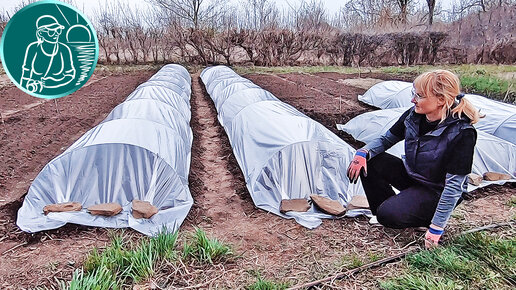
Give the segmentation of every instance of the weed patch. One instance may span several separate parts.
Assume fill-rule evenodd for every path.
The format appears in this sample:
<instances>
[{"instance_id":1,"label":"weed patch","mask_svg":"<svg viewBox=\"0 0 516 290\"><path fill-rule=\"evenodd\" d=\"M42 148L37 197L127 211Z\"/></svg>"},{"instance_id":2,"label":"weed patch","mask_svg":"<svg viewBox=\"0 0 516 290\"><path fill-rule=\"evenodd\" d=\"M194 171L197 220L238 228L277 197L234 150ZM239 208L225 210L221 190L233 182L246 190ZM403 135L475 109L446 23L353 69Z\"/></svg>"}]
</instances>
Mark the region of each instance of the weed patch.
<instances>
[{"instance_id":1,"label":"weed patch","mask_svg":"<svg viewBox=\"0 0 516 290\"><path fill-rule=\"evenodd\" d=\"M183 250L183 257L186 259L193 259L201 263L208 263L212 264L215 262L221 261L226 258L227 258L233 254L231 247L222 243L216 239L212 239L208 238L205 232L201 229L197 228L193 236L192 235L191 241L186 243Z\"/></svg>"},{"instance_id":2,"label":"weed patch","mask_svg":"<svg viewBox=\"0 0 516 290\"><path fill-rule=\"evenodd\" d=\"M476 75L461 75L460 78L463 90L469 93L485 95L497 99L503 99L505 94L508 94L508 98L511 92L508 92L509 86L509 81L501 79L497 77L492 76ZM512 95L511 98L505 101L513 102L515 101Z\"/></svg>"},{"instance_id":3,"label":"weed patch","mask_svg":"<svg viewBox=\"0 0 516 290\"><path fill-rule=\"evenodd\" d=\"M123 233L114 235L108 247L101 251L95 247L87 257L82 268L76 270L70 282L60 281L59 285L61 289L93 289L97 290L110 289L125 289L132 284L144 282L160 272L160 264L172 262L184 266L181 259L191 259L202 264L211 264L228 260L233 254L232 248L214 239L209 238L202 229L197 228L194 233L185 243L182 250L177 249L177 243L178 237L177 233L170 233L165 230L153 238L143 238L138 243L130 241ZM284 289L282 288L269 288L273 289Z\"/></svg>"},{"instance_id":4,"label":"weed patch","mask_svg":"<svg viewBox=\"0 0 516 290\"><path fill-rule=\"evenodd\" d=\"M512 207L516 207L516 196L512 196L514 197L511 197L509 201L507 203L508 206Z\"/></svg>"},{"instance_id":5,"label":"weed patch","mask_svg":"<svg viewBox=\"0 0 516 290\"><path fill-rule=\"evenodd\" d=\"M478 94L486 96L490 98L504 101L510 103L516 103L516 79L504 77L507 74L513 74L516 70L516 66L508 65L469 65L454 65L432 66L422 65L424 66L385 67L378 69L381 72L389 74L408 74L416 76L424 72L440 68L449 70L459 75L464 92L474 94Z\"/></svg>"},{"instance_id":6,"label":"weed patch","mask_svg":"<svg viewBox=\"0 0 516 290\"><path fill-rule=\"evenodd\" d=\"M144 239L137 245L130 242L125 242L123 234L115 236L109 246L101 252L95 248L86 259L82 270L77 270L74 274L72 280L69 284L69 289L115 289L120 285L130 282L140 282L150 277L154 272L154 265L161 260L166 259L173 259L177 256L175 252L175 248L177 239L177 233L171 233L164 231L153 238ZM96 283L100 286L93 287L97 281L106 280L106 282ZM67 289L65 284L61 282L61 289ZM78 284L78 288L71 288ZM109 279L104 278L109 275Z\"/></svg>"},{"instance_id":7,"label":"weed patch","mask_svg":"<svg viewBox=\"0 0 516 290\"><path fill-rule=\"evenodd\" d=\"M111 271L104 267L100 267L90 272L86 273L81 269L77 269L74 273L71 281L68 286L63 281L59 284L61 289L79 290L110 289L115 290L120 289L118 282L115 277Z\"/></svg>"},{"instance_id":8,"label":"weed patch","mask_svg":"<svg viewBox=\"0 0 516 290\"><path fill-rule=\"evenodd\" d=\"M281 290L286 289L289 285L286 283L279 283L264 279L262 279L259 275L256 282L247 287L248 290Z\"/></svg>"},{"instance_id":9,"label":"weed patch","mask_svg":"<svg viewBox=\"0 0 516 290\"><path fill-rule=\"evenodd\" d=\"M481 233L473 233L456 238L450 245L409 255L405 259L406 268L399 277L380 282L380 287L384 289L452 289L459 288L504 289L516 285L516 238L505 238L494 237Z\"/></svg>"},{"instance_id":10,"label":"weed patch","mask_svg":"<svg viewBox=\"0 0 516 290\"><path fill-rule=\"evenodd\" d=\"M365 264L365 263L358 255L354 254L353 255L347 256L342 257L340 262L338 266L341 268L350 269L356 268L361 266Z\"/></svg>"}]
</instances>

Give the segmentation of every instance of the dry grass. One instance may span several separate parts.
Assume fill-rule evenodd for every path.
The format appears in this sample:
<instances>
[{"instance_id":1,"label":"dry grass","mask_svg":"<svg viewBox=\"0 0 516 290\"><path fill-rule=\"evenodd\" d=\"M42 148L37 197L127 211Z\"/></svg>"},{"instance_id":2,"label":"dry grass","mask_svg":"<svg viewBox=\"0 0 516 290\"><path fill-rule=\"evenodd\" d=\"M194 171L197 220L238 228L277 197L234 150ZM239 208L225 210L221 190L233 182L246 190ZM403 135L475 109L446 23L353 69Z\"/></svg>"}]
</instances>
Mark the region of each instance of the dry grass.
<instances>
[{"instance_id":1,"label":"dry grass","mask_svg":"<svg viewBox=\"0 0 516 290\"><path fill-rule=\"evenodd\" d=\"M95 69L95 73L106 74L120 74L136 72L141 71L156 71L160 69L163 65L164 64L157 64L135 65L114 65L108 64L110 65L97 64L96 68Z\"/></svg>"}]
</instances>

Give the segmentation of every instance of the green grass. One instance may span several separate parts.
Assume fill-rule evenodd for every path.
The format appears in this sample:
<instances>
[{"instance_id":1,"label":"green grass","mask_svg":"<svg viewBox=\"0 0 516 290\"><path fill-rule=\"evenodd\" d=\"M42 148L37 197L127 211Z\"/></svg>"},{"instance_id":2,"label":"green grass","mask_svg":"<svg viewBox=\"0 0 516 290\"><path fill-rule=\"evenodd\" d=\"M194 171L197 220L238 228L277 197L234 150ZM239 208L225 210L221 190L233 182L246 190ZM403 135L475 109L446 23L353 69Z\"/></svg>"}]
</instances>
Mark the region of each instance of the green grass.
<instances>
[{"instance_id":1,"label":"green grass","mask_svg":"<svg viewBox=\"0 0 516 290\"><path fill-rule=\"evenodd\" d=\"M447 246L408 255L404 261L405 269L396 277L380 282L380 287L384 289L453 289L462 288L485 289L509 289L515 286L516 280L516 237L505 238L495 237L480 233L473 233L456 238Z\"/></svg>"},{"instance_id":2,"label":"green grass","mask_svg":"<svg viewBox=\"0 0 516 290\"><path fill-rule=\"evenodd\" d=\"M385 256L383 253L378 253L370 252L368 255L369 260L368 263L376 262L377 261L386 257Z\"/></svg>"},{"instance_id":3,"label":"green grass","mask_svg":"<svg viewBox=\"0 0 516 290\"><path fill-rule=\"evenodd\" d=\"M259 275L256 282L247 287L248 290L281 290L286 289L289 285L286 283L279 283L264 279L262 279Z\"/></svg>"},{"instance_id":4,"label":"green grass","mask_svg":"<svg viewBox=\"0 0 516 290\"><path fill-rule=\"evenodd\" d=\"M432 66L428 65L410 66L393 66L383 67L376 69L380 72L387 73L391 73L404 74L408 73L416 75L426 71L437 69L446 69L454 72L460 75L498 75L501 73L507 73L516 72L516 65L486 65L466 64L463 65L442 65Z\"/></svg>"},{"instance_id":5,"label":"green grass","mask_svg":"<svg viewBox=\"0 0 516 290\"><path fill-rule=\"evenodd\" d=\"M410 74L415 76L429 70L436 69L436 67L428 66L390 66L388 67L384 67L377 69L379 72L389 74Z\"/></svg>"},{"instance_id":6,"label":"green grass","mask_svg":"<svg viewBox=\"0 0 516 290\"><path fill-rule=\"evenodd\" d=\"M97 290L108 289L113 290L120 289L120 285L111 271L104 267L102 267L88 273L86 273L82 270L77 269L74 273L71 281L68 286L63 282L61 282L60 287L61 289L80 290Z\"/></svg>"},{"instance_id":7,"label":"green grass","mask_svg":"<svg viewBox=\"0 0 516 290\"><path fill-rule=\"evenodd\" d=\"M338 264L339 268L353 269L361 266L365 264L365 262L362 258L355 254L351 255L345 256L343 256ZM376 258L378 257L374 257L372 258Z\"/></svg>"},{"instance_id":8,"label":"green grass","mask_svg":"<svg viewBox=\"0 0 516 290\"><path fill-rule=\"evenodd\" d=\"M507 200L507 205L511 207L516 207L516 196L512 196L509 200L508 202Z\"/></svg>"},{"instance_id":9,"label":"green grass","mask_svg":"<svg viewBox=\"0 0 516 290\"><path fill-rule=\"evenodd\" d=\"M214 262L218 262L230 257L233 255L233 251L231 247L222 243L216 239L211 239L207 237L206 232L201 229L197 228L194 234L189 242L185 243L183 250L183 258L196 260L197 262L204 263L208 263L213 264Z\"/></svg>"},{"instance_id":10,"label":"green grass","mask_svg":"<svg viewBox=\"0 0 516 290\"><path fill-rule=\"evenodd\" d=\"M112 289L125 288L129 285L147 280L153 276L157 267L165 260L177 263L181 262L180 259L192 259L202 264L220 262L225 261L234 256L232 248L214 239L209 238L202 229L197 228L194 233L185 243L180 256L176 245L178 237L177 233L171 233L164 230L153 238L143 238L138 242L134 242L128 239L123 233L114 235L111 242L105 249L101 250L94 248L85 260L82 269L77 269L70 282L59 281L60 289Z\"/></svg>"},{"instance_id":11,"label":"green grass","mask_svg":"<svg viewBox=\"0 0 516 290\"><path fill-rule=\"evenodd\" d=\"M494 98L502 100L505 98L505 94L507 94L506 102L508 100L512 103L514 92L507 93L509 89L510 83L508 80L504 80L494 76L474 75L461 75L460 78L463 90L469 93L485 95Z\"/></svg>"},{"instance_id":12,"label":"green grass","mask_svg":"<svg viewBox=\"0 0 516 290\"><path fill-rule=\"evenodd\" d=\"M394 281L389 281L382 283L380 287L384 289L437 289L441 290L454 289L461 289L462 287L454 281L448 278L444 277L435 277L420 273L415 273L411 275Z\"/></svg>"},{"instance_id":13,"label":"green grass","mask_svg":"<svg viewBox=\"0 0 516 290\"><path fill-rule=\"evenodd\" d=\"M440 68L449 70L459 75L464 92L468 93L484 95L490 98L501 100L510 103L516 103L516 79L514 75L516 71L516 66L512 65L477 65L470 64L466 65L452 65L432 66L422 65L424 66L384 67L379 69L380 72L391 74L408 74L416 76L424 72Z\"/></svg>"},{"instance_id":14,"label":"green grass","mask_svg":"<svg viewBox=\"0 0 516 290\"><path fill-rule=\"evenodd\" d=\"M463 236L458 238L456 247L467 254L470 259L478 258L482 263L493 269L505 279L514 281L516 287L516 236L509 239L494 239L490 236L478 234L474 234L472 235Z\"/></svg>"},{"instance_id":15,"label":"green grass","mask_svg":"<svg viewBox=\"0 0 516 290\"><path fill-rule=\"evenodd\" d=\"M63 283L61 285L61 289L112 289L130 282L139 282L149 278L154 272L154 265L161 260L166 259L175 259L177 256L175 248L177 239L177 233L171 233L163 231L154 238L144 238L140 243L136 245L131 242L125 242L123 233L119 235L114 236L110 245L101 252L95 247L87 257L81 270L77 270L68 286ZM104 279L109 275L110 279ZM99 284L95 281L103 281Z\"/></svg>"}]
</instances>

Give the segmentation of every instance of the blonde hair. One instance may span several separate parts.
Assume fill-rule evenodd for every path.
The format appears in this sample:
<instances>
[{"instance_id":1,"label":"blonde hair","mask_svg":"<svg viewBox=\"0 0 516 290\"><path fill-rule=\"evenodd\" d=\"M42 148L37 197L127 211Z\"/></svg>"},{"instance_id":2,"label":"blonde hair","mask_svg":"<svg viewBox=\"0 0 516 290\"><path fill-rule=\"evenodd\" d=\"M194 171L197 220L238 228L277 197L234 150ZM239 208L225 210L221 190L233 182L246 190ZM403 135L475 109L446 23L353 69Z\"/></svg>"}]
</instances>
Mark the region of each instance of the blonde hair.
<instances>
[{"instance_id":1,"label":"blonde hair","mask_svg":"<svg viewBox=\"0 0 516 290\"><path fill-rule=\"evenodd\" d=\"M458 115L459 119L463 113L471 120L471 124L477 123L480 117L479 112L467 99L461 98L456 106L452 109L456 99L456 97L460 95L460 79L453 73L446 70L433 70L435 71L426 72L418 76L414 81L414 87L418 90L422 92L424 96L442 97L445 103L442 109L441 116L441 122L444 121L451 111L452 116Z\"/></svg>"}]
</instances>

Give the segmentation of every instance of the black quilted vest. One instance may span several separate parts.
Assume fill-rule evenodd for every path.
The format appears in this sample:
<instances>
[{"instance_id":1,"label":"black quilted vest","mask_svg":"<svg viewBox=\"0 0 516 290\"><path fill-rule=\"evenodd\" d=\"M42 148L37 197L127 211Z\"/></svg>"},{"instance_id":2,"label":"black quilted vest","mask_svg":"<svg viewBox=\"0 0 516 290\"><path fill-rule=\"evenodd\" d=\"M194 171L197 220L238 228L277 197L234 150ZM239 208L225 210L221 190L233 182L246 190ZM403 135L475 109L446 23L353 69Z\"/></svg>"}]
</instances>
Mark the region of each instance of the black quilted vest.
<instances>
[{"instance_id":1,"label":"black quilted vest","mask_svg":"<svg viewBox=\"0 0 516 290\"><path fill-rule=\"evenodd\" d=\"M444 189L446 174L447 154L451 148L451 144L455 137L463 130L467 128L473 128L469 119L464 115L460 118L449 116L442 122L438 124L436 128L422 136L419 133L421 115L414 112L413 107L404 122L405 126L405 156L403 160L406 169L409 175L416 180L434 189L440 193Z\"/></svg>"}]
</instances>

